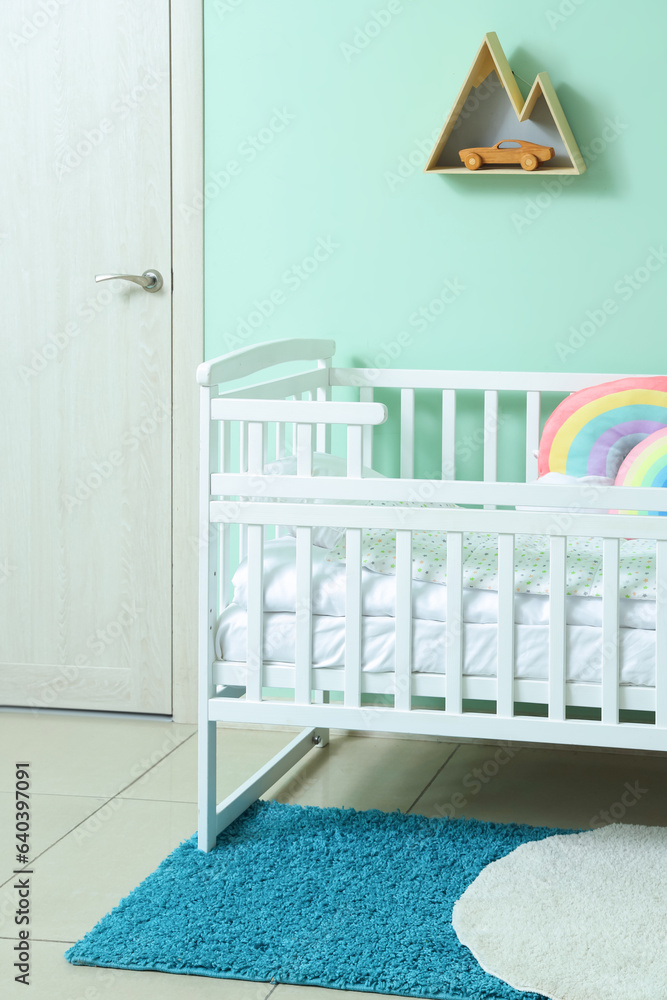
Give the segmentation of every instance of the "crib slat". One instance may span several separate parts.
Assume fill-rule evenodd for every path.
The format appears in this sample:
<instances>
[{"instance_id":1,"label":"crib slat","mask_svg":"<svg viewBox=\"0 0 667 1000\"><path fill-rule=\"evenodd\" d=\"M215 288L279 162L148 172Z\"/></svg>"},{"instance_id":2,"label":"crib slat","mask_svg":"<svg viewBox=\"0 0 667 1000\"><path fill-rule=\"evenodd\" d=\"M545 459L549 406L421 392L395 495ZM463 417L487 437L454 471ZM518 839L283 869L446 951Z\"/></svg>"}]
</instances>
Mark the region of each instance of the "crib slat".
<instances>
[{"instance_id":1,"label":"crib slat","mask_svg":"<svg viewBox=\"0 0 667 1000\"><path fill-rule=\"evenodd\" d=\"M373 455L373 433L374 429L372 425L364 425L363 430L363 464L368 467L372 467ZM374 398L374 391L372 387L360 387L360 402L373 402Z\"/></svg>"},{"instance_id":2,"label":"crib slat","mask_svg":"<svg viewBox=\"0 0 667 1000\"><path fill-rule=\"evenodd\" d=\"M311 602L312 582L312 527L296 527L296 633L295 656L296 675L295 688L295 703L300 704L310 704L312 685L311 679L312 665L312 606Z\"/></svg>"},{"instance_id":3,"label":"crib slat","mask_svg":"<svg viewBox=\"0 0 667 1000\"><path fill-rule=\"evenodd\" d=\"M219 591L221 612L230 602L231 578L231 524L227 521L220 525L220 551L219 568L220 582ZM231 429L229 421L221 421L220 436L220 467L223 472L229 472L231 467L231 457L230 453L231 441Z\"/></svg>"},{"instance_id":4,"label":"crib slat","mask_svg":"<svg viewBox=\"0 0 667 1000\"><path fill-rule=\"evenodd\" d=\"M246 429L246 443L247 453L246 466L247 472L251 475L262 475L264 466L264 423L252 421L247 424Z\"/></svg>"},{"instance_id":5,"label":"crib slat","mask_svg":"<svg viewBox=\"0 0 667 1000\"><path fill-rule=\"evenodd\" d=\"M660 540L656 542L656 688L656 726L667 727L667 541Z\"/></svg>"},{"instance_id":6,"label":"crib slat","mask_svg":"<svg viewBox=\"0 0 667 1000\"><path fill-rule=\"evenodd\" d=\"M239 421L239 449L240 471L245 472L248 470L248 429L246 421Z\"/></svg>"},{"instance_id":7,"label":"crib slat","mask_svg":"<svg viewBox=\"0 0 667 1000\"><path fill-rule=\"evenodd\" d=\"M277 460L286 457L286 426L284 422L277 421L275 425L276 438L275 445L275 455ZM282 537L286 531L283 525L275 525L275 538Z\"/></svg>"},{"instance_id":8,"label":"crib slat","mask_svg":"<svg viewBox=\"0 0 667 1000\"><path fill-rule=\"evenodd\" d=\"M247 525L248 567L248 652L247 663L248 679L247 696L248 700L261 700L263 650L263 550L264 530L262 525ZM264 423L252 421L247 423L244 436L246 443L246 465L248 473L252 475L261 474L263 470L264 454Z\"/></svg>"},{"instance_id":9,"label":"crib slat","mask_svg":"<svg viewBox=\"0 0 667 1000\"><path fill-rule=\"evenodd\" d=\"M498 417L498 390L485 390L484 395L484 426L483 431L484 435L483 456L483 477L485 482L497 482ZM484 509L495 509L495 505L487 504Z\"/></svg>"},{"instance_id":10,"label":"crib slat","mask_svg":"<svg viewBox=\"0 0 667 1000\"><path fill-rule=\"evenodd\" d=\"M293 423L286 424L285 425L285 443L286 455L290 456L295 454L295 427ZM293 395L287 397L288 401L296 401L297 397Z\"/></svg>"},{"instance_id":11,"label":"crib slat","mask_svg":"<svg viewBox=\"0 0 667 1000\"><path fill-rule=\"evenodd\" d=\"M400 455L400 478L414 478L414 388L403 388L401 392L401 406Z\"/></svg>"},{"instance_id":12,"label":"crib slat","mask_svg":"<svg viewBox=\"0 0 667 1000\"><path fill-rule=\"evenodd\" d=\"M463 532L447 532L447 586L446 611L446 712L453 714L460 714L462 710L463 633L462 595L463 551Z\"/></svg>"},{"instance_id":13,"label":"crib slat","mask_svg":"<svg viewBox=\"0 0 667 1000\"><path fill-rule=\"evenodd\" d=\"M318 424L316 435L316 449L320 452L330 452L331 448L331 425L325 424ZM318 401L327 401L331 400L331 387L328 383L326 386L319 386L316 391L316 397ZM331 368L331 358L318 361L318 368Z\"/></svg>"},{"instance_id":14,"label":"crib slat","mask_svg":"<svg viewBox=\"0 0 667 1000\"><path fill-rule=\"evenodd\" d=\"M346 602L344 704L358 707L361 703L361 648L362 644L361 617L361 550L362 528L347 528L346 533ZM361 425L347 425L347 478L361 478L362 472L363 438Z\"/></svg>"},{"instance_id":15,"label":"crib slat","mask_svg":"<svg viewBox=\"0 0 667 1000\"><path fill-rule=\"evenodd\" d=\"M266 423L257 421L249 421L247 427L247 434L248 440L247 445L248 455L247 466L249 475L262 475L264 471L264 467L267 460L267 452L268 428ZM265 528L265 536L269 538L269 526Z\"/></svg>"},{"instance_id":16,"label":"crib slat","mask_svg":"<svg viewBox=\"0 0 667 1000\"><path fill-rule=\"evenodd\" d=\"M441 479L446 480L455 480L456 435L456 389L445 389L442 393L442 466Z\"/></svg>"},{"instance_id":17,"label":"crib slat","mask_svg":"<svg viewBox=\"0 0 667 1000\"><path fill-rule=\"evenodd\" d=\"M282 422L276 422L276 459L284 458L286 453L285 448L285 424Z\"/></svg>"},{"instance_id":18,"label":"crib slat","mask_svg":"<svg viewBox=\"0 0 667 1000\"><path fill-rule=\"evenodd\" d=\"M538 461L534 453L539 449L540 433L541 395L539 391L528 391L526 397L526 482L536 481L538 474Z\"/></svg>"},{"instance_id":19,"label":"crib slat","mask_svg":"<svg viewBox=\"0 0 667 1000\"><path fill-rule=\"evenodd\" d=\"M513 534L498 534L498 624L497 715L510 718L514 713L514 556L515 540Z\"/></svg>"},{"instance_id":20,"label":"crib slat","mask_svg":"<svg viewBox=\"0 0 667 1000\"><path fill-rule=\"evenodd\" d=\"M619 538L604 538L603 543L602 665L602 723L618 724L619 694Z\"/></svg>"},{"instance_id":21,"label":"crib slat","mask_svg":"<svg viewBox=\"0 0 667 1000\"><path fill-rule=\"evenodd\" d=\"M311 699L312 639L311 591L312 579L312 527L296 527L296 638L295 661L296 667L295 702L301 704L309 704ZM312 477L313 465L313 424L296 424L296 443L297 475L303 477Z\"/></svg>"},{"instance_id":22,"label":"crib slat","mask_svg":"<svg viewBox=\"0 0 667 1000\"><path fill-rule=\"evenodd\" d=\"M485 482L497 482L497 453L498 431L498 390L485 390L484 395L484 453L483 474Z\"/></svg>"},{"instance_id":23,"label":"crib slat","mask_svg":"<svg viewBox=\"0 0 667 1000\"><path fill-rule=\"evenodd\" d=\"M411 710L412 662L412 531L400 529L396 531L396 596L395 619L395 707L400 710Z\"/></svg>"},{"instance_id":24,"label":"crib slat","mask_svg":"<svg viewBox=\"0 0 667 1000\"><path fill-rule=\"evenodd\" d=\"M566 563L566 537L553 535L550 540L549 625L549 718L560 720L564 720L566 716Z\"/></svg>"},{"instance_id":25,"label":"crib slat","mask_svg":"<svg viewBox=\"0 0 667 1000\"><path fill-rule=\"evenodd\" d=\"M345 642L344 693L344 705L358 707L361 703L361 647L362 643L361 622L361 546L362 528L347 528L346 533L346 597Z\"/></svg>"},{"instance_id":26,"label":"crib slat","mask_svg":"<svg viewBox=\"0 0 667 1000\"><path fill-rule=\"evenodd\" d=\"M246 421L239 421L239 467L241 472L248 472L248 427ZM238 532L239 554L239 562L241 562L246 558L247 552L247 543L248 531L246 525L239 525Z\"/></svg>"},{"instance_id":27,"label":"crib slat","mask_svg":"<svg viewBox=\"0 0 667 1000\"><path fill-rule=\"evenodd\" d=\"M263 527L259 525L247 525L248 540L247 633L247 672L246 697L248 701L261 701L262 689L263 643Z\"/></svg>"},{"instance_id":28,"label":"crib slat","mask_svg":"<svg viewBox=\"0 0 667 1000\"><path fill-rule=\"evenodd\" d=\"M284 424L279 421L275 422L275 460L282 459L285 455L285 429ZM284 531L281 525L274 525L274 537L276 538L281 537Z\"/></svg>"},{"instance_id":29,"label":"crib slat","mask_svg":"<svg viewBox=\"0 0 667 1000\"><path fill-rule=\"evenodd\" d=\"M362 478L363 453L363 431L361 426L357 425L348 425L347 430L347 478Z\"/></svg>"},{"instance_id":30,"label":"crib slat","mask_svg":"<svg viewBox=\"0 0 667 1000\"><path fill-rule=\"evenodd\" d=\"M297 469L297 476L308 477L312 476L313 466L313 424L297 424L296 429L296 447Z\"/></svg>"}]
</instances>

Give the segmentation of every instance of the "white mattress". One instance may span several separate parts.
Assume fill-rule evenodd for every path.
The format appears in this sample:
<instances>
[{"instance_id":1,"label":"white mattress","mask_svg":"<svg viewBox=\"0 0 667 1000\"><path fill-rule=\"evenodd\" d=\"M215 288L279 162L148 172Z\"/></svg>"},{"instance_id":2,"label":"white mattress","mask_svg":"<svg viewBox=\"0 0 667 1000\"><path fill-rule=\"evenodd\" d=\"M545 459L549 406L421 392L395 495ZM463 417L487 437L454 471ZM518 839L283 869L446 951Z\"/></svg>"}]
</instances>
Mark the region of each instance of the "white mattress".
<instances>
[{"instance_id":1,"label":"white mattress","mask_svg":"<svg viewBox=\"0 0 667 1000\"><path fill-rule=\"evenodd\" d=\"M653 687L655 674L655 630L622 627L619 631L620 644L621 684ZM567 680L599 683L601 676L601 628L570 624L567 628ZM362 660L364 672L374 673L393 671L395 666L395 620L389 617L365 616L362 620ZM463 626L464 676L495 677L497 668L497 623L468 623ZM544 625L519 625L515 626L515 678L547 680L548 650L548 627ZM413 618L413 672L445 674L447 658L446 627L444 622ZM344 663L345 637L345 619L341 617L313 615L313 667L343 668ZM232 603L219 618L216 631L216 655L223 660L245 661L247 650L247 611ZM295 613L265 613L264 620L264 660L293 664L295 657Z\"/></svg>"},{"instance_id":2,"label":"white mattress","mask_svg":"<svg viewBox=\"0 0 667 1000\"><path fill-rule=\"evenodd\" d=\"M287 537L266 543L264 551L264 657L267 661L294 663L296 584L294 537ZM327 550L314 547L312 565L313 629L313 667L343 668L344 662L345 634L345 565L327 560ZM362 660L365 673L394 671L396 578L362 569ZM413 581L413 672L442 674L446 672L446 585ZM620 648L621 684L653 687L655 674L655 601L646 600L622 600L620 606ZM465 676L494 677L497 669L497 592L463 589L463 626L464 671ZM601 677L601 598L571 597L567 599L567 679L572 681L599 682ZM549 597L541 595L515 594L516 678L543 680L547 678ZM247 565L244 561L234 575L234 601L222 614L216 627L216 655L220 659L244 662L247 650Z\"/></svg>"},{"instance_id":3,"label":"white mattress","mask_svg":"<svg viewBox=\"0 0 667 1000\"><path fill-rule=\"evenodd\" d=\"M266 542L264 549L264 606L266 612L295 612L296 601L295 539L290 536ZM335 560L329 561L329 550L314 546L312 550L312 601L314 614L338 617L345 616L345 564ZM365 616L394 618L395 610L396 577L378 573L362 568L362 612ZM414 579L412 587L412 618L442 622L446 620L447 586ZM497 623L498 596L497 591L463 588L463 620L472 624ZM549 597L544 595L520 593L514 596L515 623L525 625L547 625L549 620ZM566 598L566 619L569 624L601 627L602 598L596 597L574 597ZM655 629L655 601L623 599L620 603L620 625L626 628ZM247 607L247 562L243 561L235 572L233 602L243 608Z\"/></svg>"}]
</instances>

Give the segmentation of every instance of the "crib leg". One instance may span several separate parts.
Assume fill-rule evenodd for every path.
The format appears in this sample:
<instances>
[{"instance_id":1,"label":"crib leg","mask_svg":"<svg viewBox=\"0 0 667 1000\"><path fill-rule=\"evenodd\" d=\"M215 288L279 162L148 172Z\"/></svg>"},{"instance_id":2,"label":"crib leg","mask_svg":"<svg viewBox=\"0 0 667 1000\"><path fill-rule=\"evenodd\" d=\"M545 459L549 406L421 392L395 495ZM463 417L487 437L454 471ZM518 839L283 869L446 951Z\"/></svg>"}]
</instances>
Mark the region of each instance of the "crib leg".
<instances>
[{"instance_id":1,"label":"crib leg","mask_svg":"<svg viewBox=\"0 0 667 1000\"><path fill-rule=\"evenodd\" d=\"M329 730L317 727L304 729L281 751L264 766L215 807L215 776L212 784L208 789L206 809L202 810L200 801L200 828L198 844L201 850L208 851L215 845L216 836L236 819L280 778L286 773L313 748L323 746L328 742ZM213 820L212 827L208 827L209 837L204 836L201 817L202 811L206 813L206 819L210 820L209 807L213 809ZM202 793L202 784L200 780L200 796ZM215 775L215 762L212 769ZM200 750L202 745L204 741L200 741ZM210 836L211 829L215 832Z\"/></svg>"},{"instance_id":2,"label":"crib leg","mask_svg":"<svg viewBox=\"0 0 667 1000\"><path fill-rule=\"evenodd\" d=\"M198 740L198 846L201 851L208 852L215 846L217 833L216 828L216 723L208 721L199 725Z\"/></svg>"}]
</instances>

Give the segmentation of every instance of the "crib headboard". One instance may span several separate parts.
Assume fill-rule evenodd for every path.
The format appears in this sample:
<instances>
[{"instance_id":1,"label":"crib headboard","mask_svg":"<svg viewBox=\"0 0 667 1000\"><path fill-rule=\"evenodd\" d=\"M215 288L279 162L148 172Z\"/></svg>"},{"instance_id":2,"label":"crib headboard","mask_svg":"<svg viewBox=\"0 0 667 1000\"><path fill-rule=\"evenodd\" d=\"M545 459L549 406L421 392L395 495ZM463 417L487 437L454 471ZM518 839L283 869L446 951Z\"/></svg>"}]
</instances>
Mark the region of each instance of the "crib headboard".
<instances>
[{"instance_id":1,"label":"crib headboard","mask_svg":"<svg viewBox=\"0 0 667 1000\"><path fill-rule=\"evenodd\" d=\"M210 387L237 380L266 369L287 363L305 361L317 361L322 368L331 360L335 352L336 345L334 340L302 339L288 339L268 342L239 349L226 355L202 363L197 370L197 380L200 385Z\"/></svg>"}]
</instances>

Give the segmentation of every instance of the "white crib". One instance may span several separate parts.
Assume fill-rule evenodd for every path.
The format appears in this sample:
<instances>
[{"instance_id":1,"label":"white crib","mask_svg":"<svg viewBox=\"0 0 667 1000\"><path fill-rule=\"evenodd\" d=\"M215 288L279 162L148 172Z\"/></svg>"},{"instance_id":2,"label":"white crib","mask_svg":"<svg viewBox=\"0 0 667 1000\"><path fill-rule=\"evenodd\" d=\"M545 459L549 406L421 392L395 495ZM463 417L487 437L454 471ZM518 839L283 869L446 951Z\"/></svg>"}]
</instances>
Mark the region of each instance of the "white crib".
<instances>
[{"instance_id":1,"label":"white crib","mask_svg":"<svg viewBox=\"0 0 667 1000\"><path fill-rule=\"evenodd\" d=\"M201 435L199 725L199 848L208 851L219 833L313 747L327 744L329 728L469 738L660 750L667 750L667 520L607 513L611 509L660 510L665 498L660 489L607 488L593 496L578 486L528 485L536 478L543 392L568 393L621 375L334 368L334 341L292 339L252 346L202 364L196 373L201 389ZM655 685L621 685L619 671L619 545L626 536L656 541ZM600 682L569 682L566 670L566 537L599 535L603 540ZM469 530L498 534L497 671L494 677L464 676L462 537ZM395 654L393 671L364 673L361 592L361 537L363 528L396 528ZM515 677L515 537L529 532L549 537L548 672L544 680ZM419 529L447 531L445 674L413 672L412 531ZM343 527L346 531L344 665L337 669L313 666L312 533L317 526ZM220 804L216 803L215 729L217 720L307 727L276 758ZM264 545L289 525L296 526L295 653L293 663L264 658ZM525 458L526 483L497 482L499 393L510 391L525 396L526 433L517 446ZM474 439L483 450L483 481L456 481L456 411L458 391L483 393L483 421ZM247 559L247 653L243 659L216 658L215 624L231 600L231 575L242 559ZM436 389L442 399L438 478L415 479L415 393ZM400 389L399 478L366 478L361 469L373 463L374 429L387 419L387 407L373 399L375 390ZM346 476L312 476L313 452L329 451L332 426L346 427ZM296 475L265 476L265 463L290 453L296 456ZM447 502L464 505L457 508L376 506L385 501ZM514 510L515 506L600 508L599 514ZM288 363L305 368L298 373L271 379L265 370ZM545 706L545 715L529 714L528 705ZM626 721L628 711L643 714L640 721ZM382 694L382 705L370 703Z\"/></svg>"}]
</instances>

